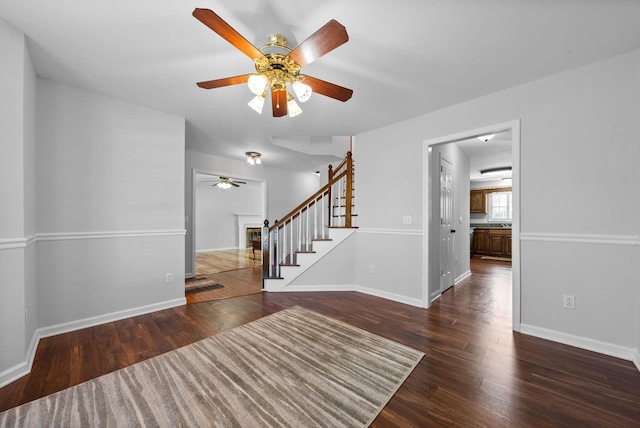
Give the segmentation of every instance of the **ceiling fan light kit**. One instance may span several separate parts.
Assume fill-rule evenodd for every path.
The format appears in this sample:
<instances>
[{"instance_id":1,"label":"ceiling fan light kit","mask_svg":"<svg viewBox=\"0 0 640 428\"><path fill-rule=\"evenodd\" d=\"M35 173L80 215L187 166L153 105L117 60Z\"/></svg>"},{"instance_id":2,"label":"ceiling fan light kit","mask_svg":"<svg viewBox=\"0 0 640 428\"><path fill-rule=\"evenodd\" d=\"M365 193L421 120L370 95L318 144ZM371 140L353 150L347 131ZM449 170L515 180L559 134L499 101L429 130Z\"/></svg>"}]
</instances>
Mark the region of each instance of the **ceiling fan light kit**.
<instances>
[{"instance_id":1,"label":"ceiling fan light kit","mask_svg":"<svg viewBox=\"0 0 640 428\"><path fill-rule=\"evenodd\" d=\"M252 109L261 114L268 91L271 94L273 117L281 117L287 115L294 118L303 112L290 92L294 92L299 102L305 102L310 98L313 92L345 102L352 97L353 90L312 77L300 74L300 69L348 41L348 35L344 26L334 20L330 21L293 49L287 46L286 38L280 34L269 35L268 43L258 49L249 42L234 29L211 10L195 8L193 16L248 56L254 61L257 74L250 74L196 83L201 88L210 89L243 83L247 83L250 90L255 96L248 104Z\"/></svg>"},{"instance_id":2,"label":"ceiling fan light kit","mask_svg":"<svg viewBox=\"0 0 640 428\"><path fill-rule=\"evenodd\" d=\"M231 178L227 177L219 177L219 181L215 184L213 186L217 187L223 190L227 190L231 188L232 186L235 187L240 187L241 184L246 184L246 182L242 181L237 181Z\"/></svg>"},{"instance_id":3,"label":"ceiling fan light kit","mask_svg":"<svg viewBox=\"0 0 640 428\"><path fill-rule=\"evenodd\" d=\"M264 105L266 99L264 95L257 95L248 103L249 107L250 107L258 113L261 114L263 109Z\"/></svg>"}]
</instances>

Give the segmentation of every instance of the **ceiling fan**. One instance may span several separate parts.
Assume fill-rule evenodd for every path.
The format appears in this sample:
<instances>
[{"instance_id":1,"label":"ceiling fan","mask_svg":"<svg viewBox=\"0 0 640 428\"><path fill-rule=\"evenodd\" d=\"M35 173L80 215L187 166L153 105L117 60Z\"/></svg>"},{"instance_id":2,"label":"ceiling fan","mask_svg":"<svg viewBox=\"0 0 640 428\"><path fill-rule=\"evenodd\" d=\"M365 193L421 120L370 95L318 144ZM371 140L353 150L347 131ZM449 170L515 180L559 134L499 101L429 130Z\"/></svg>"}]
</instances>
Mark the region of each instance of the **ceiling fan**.
<instances>
[{"instance_id":1,"label":"ceiling fan","mask_svg":"<svg viewBox=\"0 0 640 428\"><path fill-rule=\"evenodd\" d=\"M273 116L280 117L287 115L293 117L303 112L287 88L288 83L300 102L307 101L313 92L345 102L352 97L353 90L300 73L300 69L348 41L348 35L344 26L334 20L330 21L293 49L288 47L285 37L279 34L269 36L267 44L258 49L210 9L195 8L193 16L230 43L254 61L257 74L248 74L196 83L200 88L209 89L244 83L248 83L250 90L255 94L255 98L249 102L249 106L261 114L267 93L270 92Z\"/></svg>"},{"instance_id":2,"label":"ceiling fan","mask_svg":"<svg viewBox=\"0 0 640 428\"><path fill-rule=\"evenodd\" d=\"M224 177L220 176L218 181L214 184L211 186L216 186L224 190L228 189L232 187L240 187L240 184L246 184L246 182L233 180L233 179L228 177ZM212 182L210 181L201 181L204 182Z\"/></svg>"}]
</instances>

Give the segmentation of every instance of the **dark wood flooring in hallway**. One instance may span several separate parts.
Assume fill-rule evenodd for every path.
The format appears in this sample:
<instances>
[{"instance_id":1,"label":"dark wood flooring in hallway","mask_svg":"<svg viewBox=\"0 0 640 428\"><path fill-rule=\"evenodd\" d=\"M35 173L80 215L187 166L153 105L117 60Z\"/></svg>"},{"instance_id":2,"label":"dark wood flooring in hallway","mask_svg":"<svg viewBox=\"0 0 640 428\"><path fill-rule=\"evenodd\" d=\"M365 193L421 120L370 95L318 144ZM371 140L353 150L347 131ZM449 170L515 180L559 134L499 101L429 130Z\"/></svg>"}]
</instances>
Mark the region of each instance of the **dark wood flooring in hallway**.
<instances>
[{"instance_id":1,"label":"dark wood flooring in hallway","mask_svg":"<svg viewBox=\"0 0 640 428\"><path fill-rule=\"evenodd\" d=\"M0 390L0 411L110 372L294 305L302 306L423 351L426 355L373 423L374 427L480 426L491 427L638 427L640 420L640 373L630 362L511 332L511 268L507 263L472 259L472 276L449 290L428 309L421 309L355 292L262 293L221 300L191 304L44 339L40 343L31 374L22 378Z\"/></svg>"},{"instance_id":2,"label":"dark wood flooring in hallway","mask_svg":"<svg viewBox=\"0 0 640 428\"><path fill-rule=\"evenodd\" d=\"M219 289L207 290L186 294L187 304L230 298L262 292L262 275L261 254L258 250L255 254L250 250L234 250L217 251L196 253L195 259L196 265L196 278L205 277L224 286Z\"/></svg>"}]
</instances>

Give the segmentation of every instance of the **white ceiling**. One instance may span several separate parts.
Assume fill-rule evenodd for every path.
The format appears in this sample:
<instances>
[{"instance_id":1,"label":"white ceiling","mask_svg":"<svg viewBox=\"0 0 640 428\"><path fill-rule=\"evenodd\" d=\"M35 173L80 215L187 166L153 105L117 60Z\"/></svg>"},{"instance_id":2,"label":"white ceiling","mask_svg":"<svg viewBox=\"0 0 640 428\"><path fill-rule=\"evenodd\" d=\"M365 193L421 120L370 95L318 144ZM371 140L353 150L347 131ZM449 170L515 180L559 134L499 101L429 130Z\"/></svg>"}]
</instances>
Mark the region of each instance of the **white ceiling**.
<instances>
[{"instance_id":1,"label":"white ceiling","mask_svg":"<svg viewBox=\"0 0 640 428\"><path fill-rule=\"evenodd\" d=\"M470 165L469 178L471 182L491 181L500 180L504 178L511 178L511 171L506 171L502 173L483 176L481 171L487 169L507 167L512 167L512 132L510 130L494 134L494 137L487 141L482 141L477 138L473 138L453 143L459 146L463 152L470 157Z\"/></svg>"},{"instance_id":2,"label":"white ceiling","mask_svg":"<svg viewBox=\"0 0 640 428\"><path fill-rule=\"evenodd\" d=\"M640 46L640 0L351 0L277 0L214 1L210 0L115 0L104 2L73 0L1 0L0 17L25 32L37 75L180 116L187 119L187 148L242 160L244 151L254 150L263 153L263 164L311 172L336 157L312 146L339 137L354 135L549 75L636 49ZM344 103L316 94L302 106L304 113L296 118L273 118L268 110L259 116L245 104L253 97L244 84L211 90L198 89L196 82L254 72L251 60L190 15L195 7L212 9L258 48L270 33L280 32L295 46L333 18L346 26L350 41L304 68L303 73L353 89L353 98ZM303 151L294 150L298 140Z\"/></svg>"}]
</instances>

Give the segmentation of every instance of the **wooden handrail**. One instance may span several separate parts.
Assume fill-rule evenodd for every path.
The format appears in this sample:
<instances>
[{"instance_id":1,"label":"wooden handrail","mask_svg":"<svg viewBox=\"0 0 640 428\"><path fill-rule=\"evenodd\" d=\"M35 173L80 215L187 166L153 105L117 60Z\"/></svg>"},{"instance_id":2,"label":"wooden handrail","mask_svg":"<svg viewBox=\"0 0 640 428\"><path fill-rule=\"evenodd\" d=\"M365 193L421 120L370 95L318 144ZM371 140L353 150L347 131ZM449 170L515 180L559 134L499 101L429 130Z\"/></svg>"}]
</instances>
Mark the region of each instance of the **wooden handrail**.
<instances>
[{"instance_id":1,"label":"wooden handrail","mask_svg":"<svg viewBox=\"0 0 640 428\"><path fill-rule=\"evenodd\" d=\"M280 276L281 266L289 266L296 263L298 253L312 252L313 241L326 239L327 228L334 227L353 227L353 164L352 155L350 150L344 159L335 170L330 164L328 170L328 182L312 195L280 219L270 226L269 221L265 220L262 234L263 278L276 278ZM332 192L340 193L333 198Z\"/></svg>"},{"instance_id":2,"label":"wooden handrail","mask_svg":"<svg viewBox=\"0 0 640 428\"><path fill-rule=\"evenodd\" d=\"M299 213L306 209L309 205L310 206L314 205L317 199L323 194L328 192L331 186L337 182L347 174L347 170L346 170L335 176L332 180L310 197L300 204L294 209L287 214L280 220L276 220L270 228L271 231L277 226L286 224L299 215Z\"/></svg>"}]
</instances>

